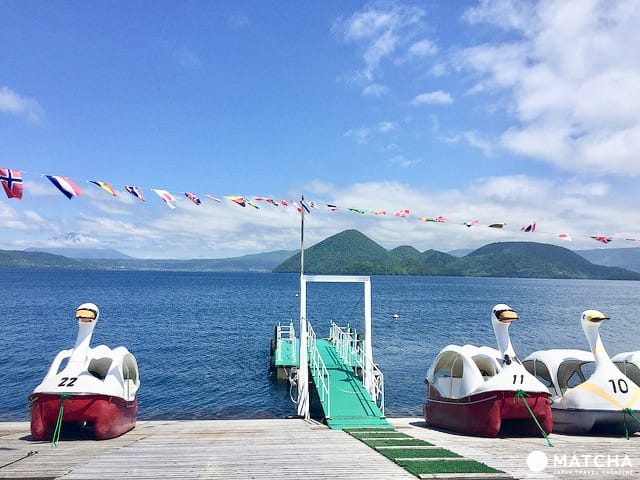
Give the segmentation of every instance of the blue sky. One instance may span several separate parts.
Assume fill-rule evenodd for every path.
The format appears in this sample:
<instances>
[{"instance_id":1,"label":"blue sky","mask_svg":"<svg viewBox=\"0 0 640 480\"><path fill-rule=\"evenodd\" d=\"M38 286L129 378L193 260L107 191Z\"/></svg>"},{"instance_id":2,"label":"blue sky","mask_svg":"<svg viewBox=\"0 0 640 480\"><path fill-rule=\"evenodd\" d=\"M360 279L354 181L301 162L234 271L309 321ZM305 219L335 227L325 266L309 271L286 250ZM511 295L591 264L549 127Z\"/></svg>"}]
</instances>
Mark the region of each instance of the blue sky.
<instances>
[{"instance_id":1,"label":"blue sky","mask_svg":"<svg viewBox=\"0 0 640 480\"><path fill-rule=\"evenodd\" d=\"M207 199L204 194L296 200L302 195L319 205L307 218L305 235L310 244L348 228L356 228L387 248L410 244L421 250L475 248L494 241L532 240L578 249L603 246L589 237L600 234L615 238L606 248L636 246L625 238L639 237L640 111L640 1L377 1L371 2L169 1L105 2L4 0L0 10L0 167L23 171L24 199L0 199L0 249L54 246L113 248L139 258L216 258L299 247L299 216L294 208L254 201L260 210ZM67 176L85 191L83 195L67 200L41 174ZM166 189L176 197L176 209L167 208L151 189ZM147 202L143 203L123 191L123 185L141 186ZM119 192L115 199L87 181L107 181ZM187 190L201 196L204 205L196 207L183 195ZM422 222L419 218L445 216L449 223ZM520 227L536 221L536 233L520 233ZM393 215L406 207L411 214L402 219ZM507 222L502 230L486 227L495 222ZM558 240L557 233L568 233L573 241ZM364 209L365 215L350 213L346 208ZM461 224L478 219L473 228ZM334 213L325 204L342 207Z\"/></svg>"}]
</instances>

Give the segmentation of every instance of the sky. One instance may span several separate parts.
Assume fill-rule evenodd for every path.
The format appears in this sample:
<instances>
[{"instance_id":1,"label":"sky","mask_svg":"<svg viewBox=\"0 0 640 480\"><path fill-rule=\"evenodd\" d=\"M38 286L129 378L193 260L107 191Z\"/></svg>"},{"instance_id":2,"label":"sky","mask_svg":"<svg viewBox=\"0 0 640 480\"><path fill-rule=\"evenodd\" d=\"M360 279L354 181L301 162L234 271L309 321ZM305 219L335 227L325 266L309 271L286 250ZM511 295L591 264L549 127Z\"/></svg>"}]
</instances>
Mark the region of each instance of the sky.
<instances>
[{"instance_id":1,"label":"sky","mask_svg":"<svg viewBox=\"0 0 640 480\"><path fill-rule=\"evenodd\" d=\"M0 0L0 167L22 171L23 200L0 197L0 249L19 250L34 247L110 248L138 258L221 258L300 247L300 215L292 202L305 198L311 212L304 217L306 247L347 229L357 229L388 249L403 245L446 251L477 248L495 241L536 241L576 249L637 247L640 234L640 49L640 0L318 1L67 1ZM65 176L84 192L68 200L44 175ZM172 210L153 190L167 190L176 200ZM223 197L241 196L260 208L242 207ZM124 191L124 185L140 186L145 203ZM117 193L115 198L89 181L108 181ZM594 235L614 238L606 245L593 239ZM184 192L198 195L202 205L195 205ZM535 232L520 231L535 222ZM424 221L443 216L448 222ZM504 222L502 230L488 225Z\"/></svg>"}]
</instances>

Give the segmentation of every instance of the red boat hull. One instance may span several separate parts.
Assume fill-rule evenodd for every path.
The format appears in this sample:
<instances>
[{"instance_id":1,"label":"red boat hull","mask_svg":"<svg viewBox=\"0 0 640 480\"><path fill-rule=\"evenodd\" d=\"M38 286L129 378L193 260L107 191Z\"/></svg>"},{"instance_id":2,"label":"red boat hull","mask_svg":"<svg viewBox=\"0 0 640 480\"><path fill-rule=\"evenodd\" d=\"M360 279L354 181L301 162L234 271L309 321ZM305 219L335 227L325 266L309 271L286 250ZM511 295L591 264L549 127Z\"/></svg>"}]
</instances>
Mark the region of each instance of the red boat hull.
<instances>
[{"instance_id":1,"label":"red boat hull","mask_svg":"<svg viewBox=\"0 0 640 480\"><path fill-rule=\"evenodd\" d=\"M474 435L492 437L498 436L502 429L508 427L509 431L519 435L540 435L540 430L524 403L525 401L537 419L546 434L551 432L553 423L549 397L548 393L527 392L526 399L516 397L516 391L491 391L456 399L442 397L437 389L427 382L428 400L424 406L424 418L428 424L436 427L457 432Z\"/></svg>"},{"instance_id":2,"label":"red boat hull","mask_svg":"<svg viewBox=\"0 0 640 480\"><path fill-rule=\"evenodd\" d=\"M86 423L92 425L95 438L100 440L112 438L119 436L135 427L138 409L137 397L132 401L126 401L120 398L106 395L90 394L86 395L71 395L64 398L62 423ZM31 434L34 440L51 440L60 413L61 395L53 394L35 393L30 396L31 424Z\"/></svg>"}]
</instances>

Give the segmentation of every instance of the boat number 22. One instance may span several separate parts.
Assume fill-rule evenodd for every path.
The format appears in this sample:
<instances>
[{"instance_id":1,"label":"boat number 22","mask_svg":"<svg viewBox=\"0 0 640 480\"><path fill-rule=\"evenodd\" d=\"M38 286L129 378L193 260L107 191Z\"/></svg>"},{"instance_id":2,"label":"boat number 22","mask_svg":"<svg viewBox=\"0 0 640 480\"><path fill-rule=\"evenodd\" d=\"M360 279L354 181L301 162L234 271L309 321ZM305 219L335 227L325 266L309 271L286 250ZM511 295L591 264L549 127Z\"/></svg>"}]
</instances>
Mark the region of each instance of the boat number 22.
<instances>
[{"instance_id":1,"label":"boat number 22","mask_svg":"<svg viewBox=\"0 0 640 480\"><path fill-rule=\"evenodd\" d=\"M75 382L77 381L77 377L63 377L62 376L61 381L58 385L60 387L70 387L74 386Z\"/></svg>"},{"instance_id":2,"label":"boat number 22","mask_svg":"<svg viewBox=\"0 0 640 480\"><path fill-rule=\"evenodd\" d=\"M622 393L627 393L628 391L628 385L626 381L621 378L617 380L617 382L613 379L609 379L608 381L611 385L614 394L618 392L618 391Z\"/></svg>"}]
</instances>

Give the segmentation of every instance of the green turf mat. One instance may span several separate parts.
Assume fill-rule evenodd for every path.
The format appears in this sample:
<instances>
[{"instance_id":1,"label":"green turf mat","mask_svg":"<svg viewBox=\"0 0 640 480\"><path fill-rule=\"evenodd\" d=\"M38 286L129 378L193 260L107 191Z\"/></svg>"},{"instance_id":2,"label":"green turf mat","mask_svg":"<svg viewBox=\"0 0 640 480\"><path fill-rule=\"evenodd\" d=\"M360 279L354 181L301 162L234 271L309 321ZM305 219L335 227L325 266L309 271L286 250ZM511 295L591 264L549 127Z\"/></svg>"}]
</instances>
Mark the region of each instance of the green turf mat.
<instances>
[{"instance_id":1,"label":"green turf mat","mask_svg":"<svg viewBox=\"0 0 640 480\"><path fill-rule=\"evenodd\" d=\"M379 438L386 439L408 439L413 438L403 433L395 432L390 432L386 433L382 432L374 432L370 433L364 432L349 432L353 437L360 439L375 439Z\"/></svg>"},{"instance_id":2,"label":"green turf mat","mask_svg":"<svg viewBox=\"0 0 640 480\"><path fill-rule=\"evenodd\" d=\"M396 449L392 449L376 450L381 454L393 460L397 459L412 458L420 459L435 458L463 458L459 455L446 449L439 448L419 449L406 449L402 448Z\"/></svg>"},{"instance_id":3,"label":"green turf mat","mask_svg":"<svg viewBox=\"0 0 640 480\"><path fill-rule=\"evenodd\" d=\"M435 446L428 442L397 432L398 437L388 439L393 432L382 432L378 430L356 429L345 430L354 437L396 463L412 474L418 476L422 474L464 474L505 473L474 460L469 460L449 450L441 448L401 448L404 447L416 447ZM398 447L396 448L377 448L379 447Z\"/></svg>"},{"instance_id":4,"label":"green turf mat","mask_svg":"<svg viewBox=\"0 0 640 480\"><path fill-rule=\"evenodd\" d=\"M499 470L494 469L482 463L472 460L458 460L452 461L442 460L435 460L433 461L401 461L397 463L409 472L417 476L421 474L472 473L504 473Z\"/></svg>"},{"instance_id":5,"label":"green turf mat","mask_svg":"<svg viewBox=\"0 0 640 480\"><path fill-rule=\"evenodd\" d=\"M370 440L366 439L360 440L369 446L373 448L380 446L432 446L431 443L409 437L405 439L379 440L374 439Z\"/></svg>"}]
</instances>

